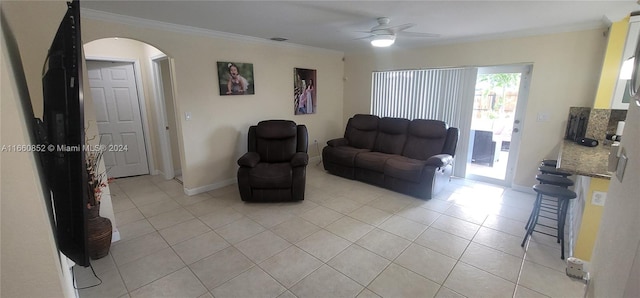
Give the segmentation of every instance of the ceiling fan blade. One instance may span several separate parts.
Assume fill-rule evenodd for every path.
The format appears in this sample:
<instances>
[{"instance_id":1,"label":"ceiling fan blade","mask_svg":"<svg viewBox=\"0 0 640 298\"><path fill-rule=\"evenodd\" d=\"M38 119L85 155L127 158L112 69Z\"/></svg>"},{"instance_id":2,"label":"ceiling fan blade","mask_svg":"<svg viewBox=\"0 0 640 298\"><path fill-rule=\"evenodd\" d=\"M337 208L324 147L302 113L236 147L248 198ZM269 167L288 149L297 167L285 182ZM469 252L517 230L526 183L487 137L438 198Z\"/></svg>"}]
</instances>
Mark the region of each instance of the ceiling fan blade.
<instances>
[{"instance_id":1,"label":"ceiling fan blade","mask_svg":"<svg viewBox=\"0 0 640 298\"><path fill-rule=\"evenodd\" d=\"M358 38L354 38L353 40L358 40L369 39L375 36L375 35L372 34L370 35Z\"/></svg>"},{"instance_id":2,"label":"ceiling fan blade","mask_svg":"<svg viewBox=\"0 0 640 298\"><path fill-rule=\"evenodd\" d=\"M391 26L383 29L391 30L393 32L400 32L407 29L415 26L416 25L412 23L408 23L406 24Z\"/></svg>"},{"instance_id":3,"label":"ceiling fan blade","mask_svg":"<svg viewBox=\"0 0 640 298\"><path fill-rule=\"evenodd\" d=\"M413 32L401 31L396 34L405 37L412 37L423 38L438 37L442 36L439 34L429 33Z\"/></svg>"}]
</instances>

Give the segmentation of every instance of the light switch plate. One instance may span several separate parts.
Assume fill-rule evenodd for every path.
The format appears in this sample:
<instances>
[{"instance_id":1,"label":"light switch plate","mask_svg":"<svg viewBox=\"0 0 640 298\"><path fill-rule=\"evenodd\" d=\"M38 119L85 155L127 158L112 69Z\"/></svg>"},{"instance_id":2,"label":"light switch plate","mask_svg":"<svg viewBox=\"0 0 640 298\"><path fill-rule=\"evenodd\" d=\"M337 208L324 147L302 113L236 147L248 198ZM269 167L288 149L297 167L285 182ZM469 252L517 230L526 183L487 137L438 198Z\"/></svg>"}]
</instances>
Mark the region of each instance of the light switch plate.
<instances>
[{"instance_id":1,"label":"light switch plate","mask_svg":"<svg viewBox=\"0 0 640 298\"><path fill-rule=\"evenodd\" d=\"M598 191L594 191L592 197L591 204L593 205L600 206L604 206L607 197L607 193L605 192Z\"/></svg>"},{"instance_id":2,"label":"light switch plate","mask_svg":"<svg viewBox=\"0 0 640 298\"><path fill-rule=\"evenodd\" d=\"M628 159L628 158L624 149L625 148L621 148L620 150L620 154L617 167L616 174L617 179L621 182L623 181L623 178Z\"/></svg>"},{"instance_id":3,"label":"light switch plate","mask_svg":"<svg viewBox=\"0 0 640 298\"><path fill-rule=\"evenodd\" d=\"M191 112L185 112L185 120L187 121L191 120Z\"/></svg>"}]
</instances>

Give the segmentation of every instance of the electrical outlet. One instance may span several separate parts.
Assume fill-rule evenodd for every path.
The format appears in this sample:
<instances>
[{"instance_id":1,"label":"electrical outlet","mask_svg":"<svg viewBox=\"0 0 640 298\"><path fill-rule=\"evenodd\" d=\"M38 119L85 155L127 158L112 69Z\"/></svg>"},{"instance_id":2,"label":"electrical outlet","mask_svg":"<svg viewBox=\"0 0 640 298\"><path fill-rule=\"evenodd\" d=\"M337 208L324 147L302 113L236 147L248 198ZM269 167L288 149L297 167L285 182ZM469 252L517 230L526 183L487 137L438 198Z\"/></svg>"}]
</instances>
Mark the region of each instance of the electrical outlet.
<instances>
[{"instance_id":1,"label":"electrical outlet","mask_svg":"<svg viewBox=\"0 0 640 298\"><path fill-rule=\"evenodd\" d=\"M592 201L590 202L594 205L600 206L604 206L607 197L607 193L605 192L598 191L594 191L592 197Z\"/></svg>"},{"instance_id":2,"label":"electrical outlet","mask_svg":"<svg viewBox=\"0 0 640 298\"><path fill-rule=\"evenodd\" d=\"M314 140L314 143L317 143L317 140Z\"/></svg>"}]
</instances>

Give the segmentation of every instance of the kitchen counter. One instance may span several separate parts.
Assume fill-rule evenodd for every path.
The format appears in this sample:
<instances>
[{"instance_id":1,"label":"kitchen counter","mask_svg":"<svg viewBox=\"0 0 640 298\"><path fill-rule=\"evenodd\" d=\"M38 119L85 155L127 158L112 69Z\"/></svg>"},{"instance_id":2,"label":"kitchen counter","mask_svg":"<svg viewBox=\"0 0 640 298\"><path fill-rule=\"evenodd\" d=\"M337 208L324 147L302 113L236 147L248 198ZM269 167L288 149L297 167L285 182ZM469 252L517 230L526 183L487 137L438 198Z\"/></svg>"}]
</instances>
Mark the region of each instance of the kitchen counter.
<instances>
[{"instance_id":1,"label":"kitchen counter","mask_svg":"<svg viewBox=\"0 0 640 298\"><path fill-rule=\"evenodd\" d=\"M580 145L575 142L567 140L564 140L561 144L558 160L558 168L576 175L580 175L589 177L600 178L610 180L612 173L607 171L610 146L600 144L595 147L588 147Z\"/></svg>"}]
</instances>

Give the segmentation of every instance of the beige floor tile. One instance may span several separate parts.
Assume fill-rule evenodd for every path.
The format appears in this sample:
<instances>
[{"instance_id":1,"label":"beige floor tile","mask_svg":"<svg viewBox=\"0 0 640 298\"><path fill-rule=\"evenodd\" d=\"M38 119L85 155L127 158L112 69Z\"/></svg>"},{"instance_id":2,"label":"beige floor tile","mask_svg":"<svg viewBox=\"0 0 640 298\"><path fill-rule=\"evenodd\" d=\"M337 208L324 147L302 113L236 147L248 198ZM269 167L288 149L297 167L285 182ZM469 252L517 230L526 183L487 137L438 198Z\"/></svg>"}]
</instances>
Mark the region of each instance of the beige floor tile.
<instances>
[{"instance_id":1,"label":"beige floor tile","mask_svg":"<svg viewBox=\"0 0 640 298\"><path fill-rule=\"evenodd\" d=\"M100 283L93 275L90 269L84 276L84 278L77 278L77 287L80 288L88 287L89 288L78 290L79 297L90 298L97 297L95 298L110 297L118 297L127 294L127 289L117 269L113 269L97 274L103 282L99 285L94 287L89 287Z\"/></svg>"},{"instance_id":2,"label":"beige floor tile","mask_svg":"<svg viewBox=\"0 0 640 298\"><path fill-rule=\"evenodd\" d=\"M292 244L268 230L267 230L240 242L234 246L249 258L256 263L259 263L289 247Z\"/></svg>"},{"instance_id":3,"label":"beige floor tile","mask_svg":"<svg viewBox=\"0 0 640 298\"><path fill-rule=\"evenodd\" d=\"M389 260L393 260L404 250L411 244L411 242L398 236L376 228L365 235L356 242L359 245Z\"/></svg>"},{"instance_id":4,"label":"beige floor tile","mask_svg":"<svg viewBox=\"0 0 640 298\"><path fill-rule=\"evenodd\" d=\"M417 206L426 209L441 213L445 211L451 206L453 205L453 202L447 200L443 200L435 198L432 199L423 201L416 202L410 206Z\"/></svg>"},{"instance_id":5,"label":"beige floor tile","mask_svg":"<svg viewBox=\"0 0 640 298\"><path fill-rule=\"evenodd\" d=\"M266 228L270 228L290 219L294 217L294 215L285 211L281 210L277 208L266 208L247 213L246 216L250 218Z\"/></svg>"},{"instance_id":6,"label":"beige floor tile","mask_svg":"<svg viewBox=\"0 0 640 298\"><path fill-rule=\"evenodd\" d=\"M155 229L160 230L171 226L180 223L190 220L195 218L190 212L183 208L179 208L168 212L160 214L150 218L148 218L149 222L153 225Z\"/></svg>"},{"instance_id":7,"label":"beige floor tile","mask_svg":"<svg viewBox=\"0 0 640 298\"><path fill-rule=\"evenodd\" d=\"M497 215L518 221L526 223L528 220L532 207L526 208L526 209L515 207L502 205L501 207L493 212L492 213Z\"/></svg>"},{"instance_id":8,"label":"beige floor tile","mask_svg":"<svg viewBox=\"0 0 640 298\"><path fill-rule=\"evenodd\" d=\"M209 198L193 204L188 205L184 207L188 210L194 215L198 217L202 217L209 214L217 211L224 210L227 208L231 208L231 204L228 202L220 200L213 198Z\"/></svg>"},{"instance_id":9,"label":"beige floor tile","mask_svg":"<svg viewBox=\"0 0 640 298\"><path fill-rule=\"evenodd\" d=\"M352 243L325 230L320 230L297 243L295 245L324 262L329 260L342 251Z\"/></svg>"},{"instance_id":10,"label":"beige floor tile","mask_svg":"<svg viewBox=\"0 0 640 298\"><path fill-rule=\"evenodd\" d=\"M474 267L461 262L459 261L443 285L444 286L456 292L468 297L512 297L515 288L515 284L506 280Z\"/></svg>"},{"instance_id":11,"label":"beige floor tile","mask_svg":"<svg viewBox=\"0 0 640 298\"><path fill-rule=\"evenodd\" d=\"M526 223L497 215L489 215L483 224L483 226L506 233L519 237L523 237L525 233L525 228Z\"/></svg>"},{"instance_id":12,"label":"beige floor tile","mask_svg":"<svg viewBox=\"0 0 640 298\"><path fill-rule=\"evenodd\" d=\"M318 206L318 204L308 200L304 200L302 201L290 202L286 202L282 203L277 207L282 210L290 213L296 215L301 215L301 214L310 210Z\"/></svg>"},{"instance_id":13,"label":"beige floor tile","mask_svg":"<svg viewBox=\"0 0 640 298\"><path fill-rule=\"evenodd\" d=\"M405 218L400 216L394 215L381 224L380 223L379 228L386 231L394 234L411 241L415 240L424 230L426 230L427 226Z\"/></svg>"},{"instance_id":14,"label":"beige floor tile","mask_svg":"<svg viewBox=\"0 0 640 298\"><path fill-rule=\"evenodd\" d=\"M180 269L186 266L171 248L166 248L159 251L119 267L120 273L125 284L128 290L132 291Z\"/></svg>"},{"instance_id":15,"label":"beige floor tile","mask_svg":"<svg viewBox=\"0 0 640 298\"><path fill-rule=\"evenodd\" d=\"M567 265L566 261L560 258L561 255L560 246L558 243L556 247L552 247L533 242L529 242L525 257L526 260L537 264L542 265L561 272L565 272ZM567 250L565 253L568 256Z\"/></svg>"},{"instance_id":16,"label":"beige floor tile","mask_svg":"<svg viewBox=\"0 0 640 298\"><path fill-rule=\"evenodd\" d=\"M393 196L383 195L377 199L367 204L369 206L391 213L395 213L403 209L413 202L409 200L402 198L397 198Z\"/></svg>"},{"instance_id":17,"label":"beige floor tile","mask_svg":"<svg viewBox=\"0 0 640 298\"><path fill-rule=\"evenodd\" d=\"M367 224L351 218L349 217L344 217L327 226L326 230L335 234L350 241L355 242L375 227Z\"/></svg>"},{"instance_id":18,"label":"beige floor tile","mask_svg":"<svg viewBox=\"0 0 640 298\"><path fill-rule=\"evenodd\" d=\"M298 297L350 297L355 297L359 294L363 287L343 274L328 266L324 265L303 279L298 283L289 289L292 293Z\"/></svg>"},{"instance_id":19,"label":"beige floor tile","mask_svg":"<svg viewBox=\"0 0 640 298\"><path fill-rule=\"evenodd\" d=\"M344 216L344 215L326 207L322 206L318 206L300 215L304 219L320 227L325 227L330 224L334 222Z\"/></svg>"},{"instance_id":20,"label":"beige floor tile","mask_svg":"<svg viewBox=\"0 0 640 298\"><path fill-rule=\"evenodd\" d=\"M156 298L157 297L198 297L208 292L207 290L190 270L186 267L179 270L138 289L132 292L130 296L133 298L142 297Z\"/></svg>"},{"instance_id":21,"label":"beige floor tile","mask_svg":"<svg viewBox=\"0 0 640 298\"><path fill-rule=\"evenodd\" d=\"M469 222L453 217L447 215L443 215L437 219L431 226L438 229L460 237L470 240L474 237L480 226L476 224Z\"/></svg>"},{"instance_id":22,"label":"beige floor tile","mask_svg":"<svg viewBox=\"0 0 640 298\"><path fill-rule=\"evenodd\" d=\"M387 219L393 215L388 212L375 208L365 205L355 210L348 214L351 217L374 226L377 226L383 222Z\"/></svg>"},{"instance_id":23,"label":"beige floor tile","mask_svg":"<svg viewBox=\"0 0 640 298\"><path fill-rule=\"evenodd\" d=\"M127 193L127 194L134 204L139 208L146 205L153 203L159 202L170 199L170 198L167 194L156 187L155 189L147 191L131 193Z\"/></svg>"},{"instance_id":24,"label":"beige floor tile","mask_svg":"<svg viewBox=\"0 0 640 298\"><path fill-rule=\"evenodd\" d=\"M453 205L447 209L444 214L470 222L478 225L482 225L486 218L489 213L485 211L481 208L478 208L474 206L467 206Z\"/></svg>"},{"instance_id":25,"label":"beige floor tile","mask_svg":"<svg viewBox=\"0 0 640 298\"><path fill-rule=\"evenodd\" d=\"M432 224L437 218L441 216L441 213L431 210L420 207L418 206L410 205L397 213L397 215L401 216L408 219L428 226Z\"/></svg>"},{"instance_id":26,"label":"beige floor tile","mask_svg":"<svg viewBox=\"0 0 640 298\"><path fill-rule=\"evenodd\" d=\"M190 265L189 267L204 285L210 290L215 288L237 276L255 265L255 264L234 247L229 247Z\"/></svg>"},{"instance_id":27,"label":"beige floor tile","mask_svg":"<svg viewBox=\"0 0 640 298\"><path fill-rule=\"evenodd\" d=\"M395 297L399 298L404 297L410 298L417 297L434 297L440 287L440 285L398 265L391 263L367 288L382 297Z\"/></svg>"},{"instance_id":28,"label":"beige floor tile","mask_svg":"<svg viewBox=\"0 0 640 298\"><path fill-rule=\"evenodd\" d=\"M177 224L166 228L159 231L162 237L166 240L169 245L173 245L183 241L197 236L212 230L198 219L193 219L188 221Z\"/></svg>"},{"instance_id":29,"label":"beige floor tile","mask_svg":"<svg viewBox=\"0 0 640 298\"><path fill-rule=\"evenodd\" d=\"M243 218L233 222L225 226L215 229L215 231L227 241L233 244L237 243L241 241L249 238L265 230L263 227L254 221L248 218Z\"/></svg>"},{"instance_id":30,"label":"beige floor tile","mask_svg":"<svg viewBox=\"0 0 640 298\"><path fill-rule=\"evenodd\" d=\"M288 288L292 286L318 268L324 264L321 261L297 247L292 246L287 249L264 261L259 266L283 285Z\"/></svg>"},{"instance_id":31,"label":"beige floor tile","mask_svg":"<svg viewBox=\"0 0 640 298\"><path fill-rule=\"evenodd\" d=\"M112 204L114 212L117 213L135 208L137 208L136 206L126 195L122 194L120 198L116 200L112 200ZM112 193L112 199L114 195Z\"/></svg>"},{"instance_id":32,"label":"beige floor tile","mask_svg":"<svg viewBox=\"0 0 640 298\"><path fill-rule=\"evenodd\" d=\"M210 231L201 235L179 243L172 247L175 251L186 264L191 264L215 253L225 248L229 247L230 244L213 231Z\"/></svg>"},{"instance_id":33,"label":"beige floor tile","mask_svg":"<svg viewBox=\"0 0 640 298\"><path fill-rule=\"evenodd\" d=\"M525 261L522 271L519 284L527 288L551 297L583 297L585 292L585 286L584 282L570 278L563 272L559 272L550 268L527 261Z\"/></svg>"},{"instance_id":34,"label":"beige floor tile","mask_svg":"<svg viewBox=\"0 0 640 298\"><path fill-rule=\"evenodd\" d=\"M113 245L110 250L110 254L112 255L115 262L118 266L121 266L132 261L136 260L163 249L169 247L165 240L156 232L155 232L137 238L126 241L120 241L117 245Z\"/></svg>"},{"instance_id":35,"label":"beige floor tile","mask_svg":"<svg viewBox=\"0 0 640 298\"><path fill-rule=\"evenodd\" d=\"M133 209L130 209L115 213L114 215L115 215L116 224L118 227L126 225L140 220L145 219L145 217L138 209L134 207Z\"/></svg>"},{"instance_id":36,"label":"beige floor tile","mask_svg":"<svg viewBox=\"0 0 640 298\"><path fill-rule=\"evenodd\" d=\"M232 194L239 194L238 184L234 183L226 186L209 191L206 193L213 197L217 197L226 196Z\"/></svg>"},{"instance_id":37,"label":"beige floor tile","mask_svg":"<svg viewBox=\"0 0 640 298\"><path fill-rule=\"evenodd\" d=\"M549 297L520 285L516 286L516 292L514 296L514 298L544 298Z\"/></svg>"},{"instance_id":38,"label":"beige floor tile","mask_svg":"<svg viewBox=\"0 0 640 298\"><path fill-rule=\"evenodd\" d=\"M140 236L148 234L156 231L156 229L150 224L148 220L144 219L138 221L127 224L126 225L118 226L118 230L120 234L121 239L117 243L125 241L136 238Z\"/></svg>"},{"instance_id":39,"label":"beige floor tile","mask_svg":"<svg viewBox=\"0 0 640 298\"><path fill-rule=\"evenodd\" d=\"M517 280L520 269L522 263L522 259L489 247L475 243L471 243L460 260L465 263L493 274L515 283Z\"/></svg>"},{"instance_id":40,"label":"beige floor tile","mask_svg":"<svg viewBox=\"0 0 640 298\"><path fill-rule=\"evenodd\" d=\"M370 290L366 288L365 288L355 297L358 298L381 298L380 296Z\"/></svg>"},{"instance_id":41,"label":"beige floor tile","mask_svg":"<svg viewBox=\"0 0 640 298\"><path fill-rule=\"evenodd\" d=\"M319 227L299 217L296 216L276 226L271 228L271 230L278 235L291 243L295 243L305 238L320 229Z\"/></svg>"},{"instance_id":42,"label":"beige floor tile","mask_svg":"<svg viewBox=\"0 0 640 298\"><path fill-rule=\"evenodd\" d=\"M366 286L381 272L389 265L390 261L375 254L355 244L353 244L329 261L327 264L337 270L364 286Z\"/></svg>"},{"instance_id":43,"label":"beige floor tile","mask_svg":"<svg viewBox=\"0 0 640 298\"><path fill-rule=\"evenodd\" d=\"M525 249L520 246L522 239L521 237L517 237L506 233L483 227L481 227L476 235L472 241L489 247L494 248L507 253L513 255L517 257L523 257Z\"/></svg>"},{"instance_id":44,"label":"beige floor tile","mask_svg":"<svg viewBox=\"0 0 640 298\"><path fill-rule=\"evenodd\" d=\"M199 219L213 229L216 229L231 223L237 220L244 218L244 215L238 212L234 209L230 207L224 207L226 208L217 209L214 211L198 217Z\"/></svg>"},{"instance_id":45,"label":"beige floor tile","mask_svg":"<svg viewBox=\"0 0 640 298\"><path fill-rule=\"evenodd\" d=\"M157 215L174 210L181 206L172 199L166 199L164 200L144 205L139 207L140 212L142 212L146 218L150 218Z\"/></svg>"},{"instance_id":46,"label":"beige floor tile","mask_svg":"<svg viewBox=\"0 0 640 298\"><path fill-rule=\"evenodd\" d=\"M423 276L439 284L442 284L455 265L457 260L416 244L412 244L393 262Z\"/></svg>"},{"instance_id":47,"label":"beige floor tile","mask_svg":"<svg viewBox=\"0 0 640 298\"><path fill-rule=\"evenodd\" d=\"M343 196L337 196L319 203L326 207L343 214L347 214L357 209L363 205L363 204L355 201Z\"/></svg>"},{"instance_id":48,"label":"beige floor tile","mask_svg":"<svg viewBox=\"0 0 640 298\"><path fill-rule=\"evenodd\" d=\"M277 297L287 290L270 276L258 267L254 267L210 291L216 298L233 297Z\"/></svg>"},{"instance_id":49,"label":"beige floor tile","mask_svg":"<svg viewBox=\"0 0 640 298\"><path fill-rule=\"evenodd\" d=\"M471 241L432 227L430 227L418 237L414 242L418 244L456 259L458 260Z\"/></svg>"},{"instance_id":50,"label":"beige floor tile","mask_svg":"<svg viewBox=\"0 0 640 298\"><path fill-rule=\"evenodd\" d=\"M173 195L169 194L172 199L177 203L182 206L185 207L192 205L209 200L212 200L211 196L207 194L201 194L189 196L189 195L184 194L184 190L182 193L178 193L174 194Z\"/></svg>"},{"instance_id":51,"label":"beige floor tile","mask_svg":"<svg viewBox=\"0 0 640 298\"><path fill-rule=\"evenodd\" d=\"M101 258L96 260L92 259L90 260L91 266L96 273L99 274L103 272L115 269L117 269L117 267L114 260L113 259L111 252L110 251L107 255ZM74 267L76 268L91 269L91 268L86 267L81 267L77 265ZM90 274L93 275L93 273Z\"/></svg>"},{"instance_id":52,"label":"beige floor tile","mask_svg":"<svg viewBox=\"0 0 640 298\"><path fill-rule=\"evenodd\" d=\"M435 297L438 298L465 298L465 296L443 286L439 289L439 290Z\"/></svg>"},{"instance_id":53,"label":"beige floor tile","mask_svg":"<svg viewBox=\"0 0 640 298\"><path fill-rule=\"evenodd\" d=\"M294 294L287 290L288 291L283 292L280 296L277 297L279 298L297 298Z\"/></svg>"}]
</instances>

